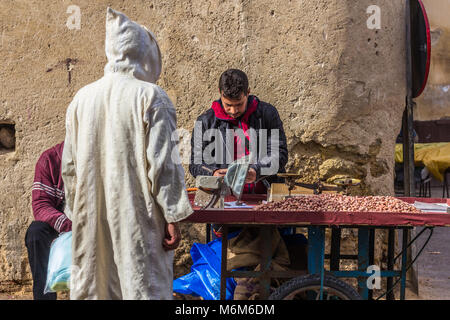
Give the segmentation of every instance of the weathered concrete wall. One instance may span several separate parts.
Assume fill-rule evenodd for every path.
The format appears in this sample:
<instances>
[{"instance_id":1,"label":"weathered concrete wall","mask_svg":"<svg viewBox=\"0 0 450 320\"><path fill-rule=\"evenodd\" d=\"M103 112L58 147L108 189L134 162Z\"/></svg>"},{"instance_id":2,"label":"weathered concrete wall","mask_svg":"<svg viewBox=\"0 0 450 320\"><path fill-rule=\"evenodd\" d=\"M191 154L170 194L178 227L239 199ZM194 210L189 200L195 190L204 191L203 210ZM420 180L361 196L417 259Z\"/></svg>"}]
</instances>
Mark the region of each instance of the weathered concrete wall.
<instances>
[{"instance_id":1,"label":"weathered concrete wall","mask_svg":"<svg viewBox=\"0 0 450 320\"><path fill-rule=\"evenodd\" d=\"M450 21L449 17L450 9L450 0L423 0L426 9L431 28L432 44L431 57L430 74L428 79L427 86L421 96L415 99L417 105L414 111L414 116L415 120L437 120L445 118L450 118Z\"/></svg>"},{"instance_id":2,"label":"weathered concrete wall","mask_svg":"<svg viewBox=\"0 0 450 320\"><path fill-rule=\"evenodd\" d=\"M363 189L355 192L374 194L392 194L392 153L395 137L400 127L400 114L404 104L404 11L402 2L393 1L377 2L381 10L381 30L369 30L366 25L367 16L363 11L372 3L368 1L358 1L356 6L354 2L349 1L345 7L341 5L336 8L330 8L330 15L316 26L328 25L325 30L317 26L316 34L324 35L312 41L321 41L319 53L314 55L313 68L307 71L300 83L308 83L306 89L300 92L299 99L295 104L297 115L288 124L293 133L290 145L293 152L293 167L299 167L302 172L328 179L338 174L347 174L361 178L364 182ZM320 80L314 81L319 74Z\"/></svg>"},{"instance_id":3,"label":"weathered concrete wall","mask_svg":"<svg viewBox=\"0 0 450 320\"><path fill-rule=\"evenodd\" d=\"M363 180L363 186L354 193L392 194L393 190L392 176L394 141L400 129L405 94L404 43L404 6L402 1L376 0L381 10L381 29L368 29L366 22L369 16L366 12L373 0L250 1L243 0L225 1L214 0L202 1L86 1L3 0L0 4L0 55L3 61L0 67L0 119L16 123L16 151L0 154L0 280L29 279L24 238L26 227L32 221L31 204L31 188L36 160L44 150L63 140L65 110L77 90L102 76L106 60L104 52L104 26L105 12L108 5L150 28L157 36L163 55L163 72L159 84L168 92L177 108L178 126L191 132L194 119L218 97L218 76L228 67L242 68L248 73L252 92L277 107L284 122L290 150L289 170L303 172L306 181L342 174L350 174ZM73 3L81 8L81 30L71 30L65 25L69 15L66 10ZM176 253L177 274L187 272L189 242L185 241ZM190 240L203 240L202 227L188 226L182 233ZM193 180L186 174L189 183Z\"/></svg>"}]
</instances>

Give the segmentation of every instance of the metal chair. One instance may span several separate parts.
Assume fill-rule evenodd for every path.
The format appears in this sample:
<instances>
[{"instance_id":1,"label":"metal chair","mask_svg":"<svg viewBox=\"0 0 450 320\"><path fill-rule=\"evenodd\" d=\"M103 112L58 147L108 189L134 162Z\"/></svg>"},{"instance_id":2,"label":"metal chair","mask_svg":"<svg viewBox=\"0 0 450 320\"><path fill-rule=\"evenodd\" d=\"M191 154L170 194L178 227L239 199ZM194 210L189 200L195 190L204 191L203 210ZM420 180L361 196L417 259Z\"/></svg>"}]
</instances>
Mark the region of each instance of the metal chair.
<instances>
[{"instance_id":1,"label":"metal chair","mask_svg":"<svg viewBox=\"0 0 450 320\"><path fill-rule=\"evenodd\" d=\"M429 175L424 179L420 179L419 186L419 197L431 197L431 176Z\"/></svg>"},{"instance_id":2,"label":"metal chair","mask_svg":"<svg viewBox=\"0 0 450 320\"><path fill-rule=\"evenodd\" d=\"M416 166L414 170L414 177L415 187L419 189L418 197L431 197L431 182L432 178L428 172L427 176L424 178L422 178L422 170L425 168L422 166ZM395 163L395 170L394 189L396 195L401 196L404 192L403 184L404 182L403 164L399 164Z\"/></svg>"},{"instance_id":3,"label":"metal chair","mask_svg":"<svg viewBox=\"0 0 450 320\"><path fill-rule=\"evenodd\" d=\"M445 194L446 194L446 198L449 198L449 188L448 184L447 175L450 174L450 168L447 168L444 173L443 189L443 193L442 198L445 198Z\"/></svg>"}]
</instances>

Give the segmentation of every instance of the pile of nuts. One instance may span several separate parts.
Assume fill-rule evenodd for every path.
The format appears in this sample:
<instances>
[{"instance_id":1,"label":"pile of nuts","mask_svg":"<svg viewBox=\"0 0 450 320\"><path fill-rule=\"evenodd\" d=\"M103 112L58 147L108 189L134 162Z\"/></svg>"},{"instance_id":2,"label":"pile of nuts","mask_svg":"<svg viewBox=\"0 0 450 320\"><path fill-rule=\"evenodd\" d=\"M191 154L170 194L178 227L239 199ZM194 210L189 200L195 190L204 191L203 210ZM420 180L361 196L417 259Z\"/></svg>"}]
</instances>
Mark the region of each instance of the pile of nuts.
<instances>
[{"instance_id":1,"label":"pile of nuts","mask_svg":"<svg viewBox=\"0 0 450 320\"><path fill-rule=\"evenodd\" d=\"M336 212L340 211L355 212L391 212L414 213L421 213L421 211L410 204L391 196L348 196L337 194L328 194L297 196L280 201L271 202L254 207L254 210L267 211L307 211Z\"/></svg>"}]
</instances>

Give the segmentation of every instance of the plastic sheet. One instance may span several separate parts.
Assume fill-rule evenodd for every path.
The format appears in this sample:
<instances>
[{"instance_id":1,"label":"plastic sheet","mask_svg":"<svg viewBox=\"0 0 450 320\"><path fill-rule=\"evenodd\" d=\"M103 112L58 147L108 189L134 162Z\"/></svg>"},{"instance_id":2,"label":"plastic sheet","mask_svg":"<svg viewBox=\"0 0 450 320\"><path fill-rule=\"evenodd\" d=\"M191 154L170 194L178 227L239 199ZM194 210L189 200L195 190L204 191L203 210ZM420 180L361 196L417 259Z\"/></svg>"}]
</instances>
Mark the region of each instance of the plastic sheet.
<instances>
[{"instance_id":1,"label":"plastic sheet","mask_svg":"<svg viewBox=\"0 0 450 320\"><path fill-rule=\"evenodd\" d=\"M206 244L194 243L190 251L193 262L190 273L174 280L173 285L173 291L178 293L204 297L205 300L220 300L220 284L221 262L221 251L222 243L220 237ZM236 283L233 278L228 278L226 281L226 300L232 300Z\"/></svg>"},{"instance_id":2,"label":"plastic sheet","mask_svg":"<svg viewBox=\"0 0 450 320\"><path fill-rule=\"evenodd\" d=\"M450 143L444 142L446 143L432 143L414 144L414 160L416 165L424 165L435 178L442 182L444 179L443 175L446 169L450 168ZM399 163L403 163L403 146L400 144L396 144L395 151L395 161Z\"/></svg>"},{"instance_id":3,"label":"plastic sheet","mask_svg":"<svg viewBox=\"0 0 450 320\"><path fill-rule=\"evenodd\" d=\"M63 233L52 243L50 251L47 273L47 278L44 293L63 291L69 290L72 259L72 231Z\"/></svg>"}]
</instances>

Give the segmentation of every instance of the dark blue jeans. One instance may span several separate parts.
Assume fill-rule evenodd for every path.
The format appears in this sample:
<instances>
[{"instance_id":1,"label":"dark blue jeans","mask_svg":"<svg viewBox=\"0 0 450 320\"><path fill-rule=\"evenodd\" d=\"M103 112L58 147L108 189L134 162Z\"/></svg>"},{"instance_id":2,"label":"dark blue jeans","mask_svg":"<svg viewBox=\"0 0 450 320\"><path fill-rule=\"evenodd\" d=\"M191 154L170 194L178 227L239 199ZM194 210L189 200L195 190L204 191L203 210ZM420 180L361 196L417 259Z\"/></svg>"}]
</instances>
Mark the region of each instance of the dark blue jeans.
<instances>
[{"instance_id":1,"label":"dark blue jeans","mask_svg":"<svg viewBox=\"0 0 450 320\"><path fill-rule=\"evenodd\" d=\"M47 269L51 244L54 239L58 237L58 232L47 223L39 221L33 221L27 230L25 238L25 242L27 249L29 262L33 280L33 296L34 300L56 300L57 296L56 293L50 293L44 294L44 290L47 276Z\"/></svg>"}]
</instances>

